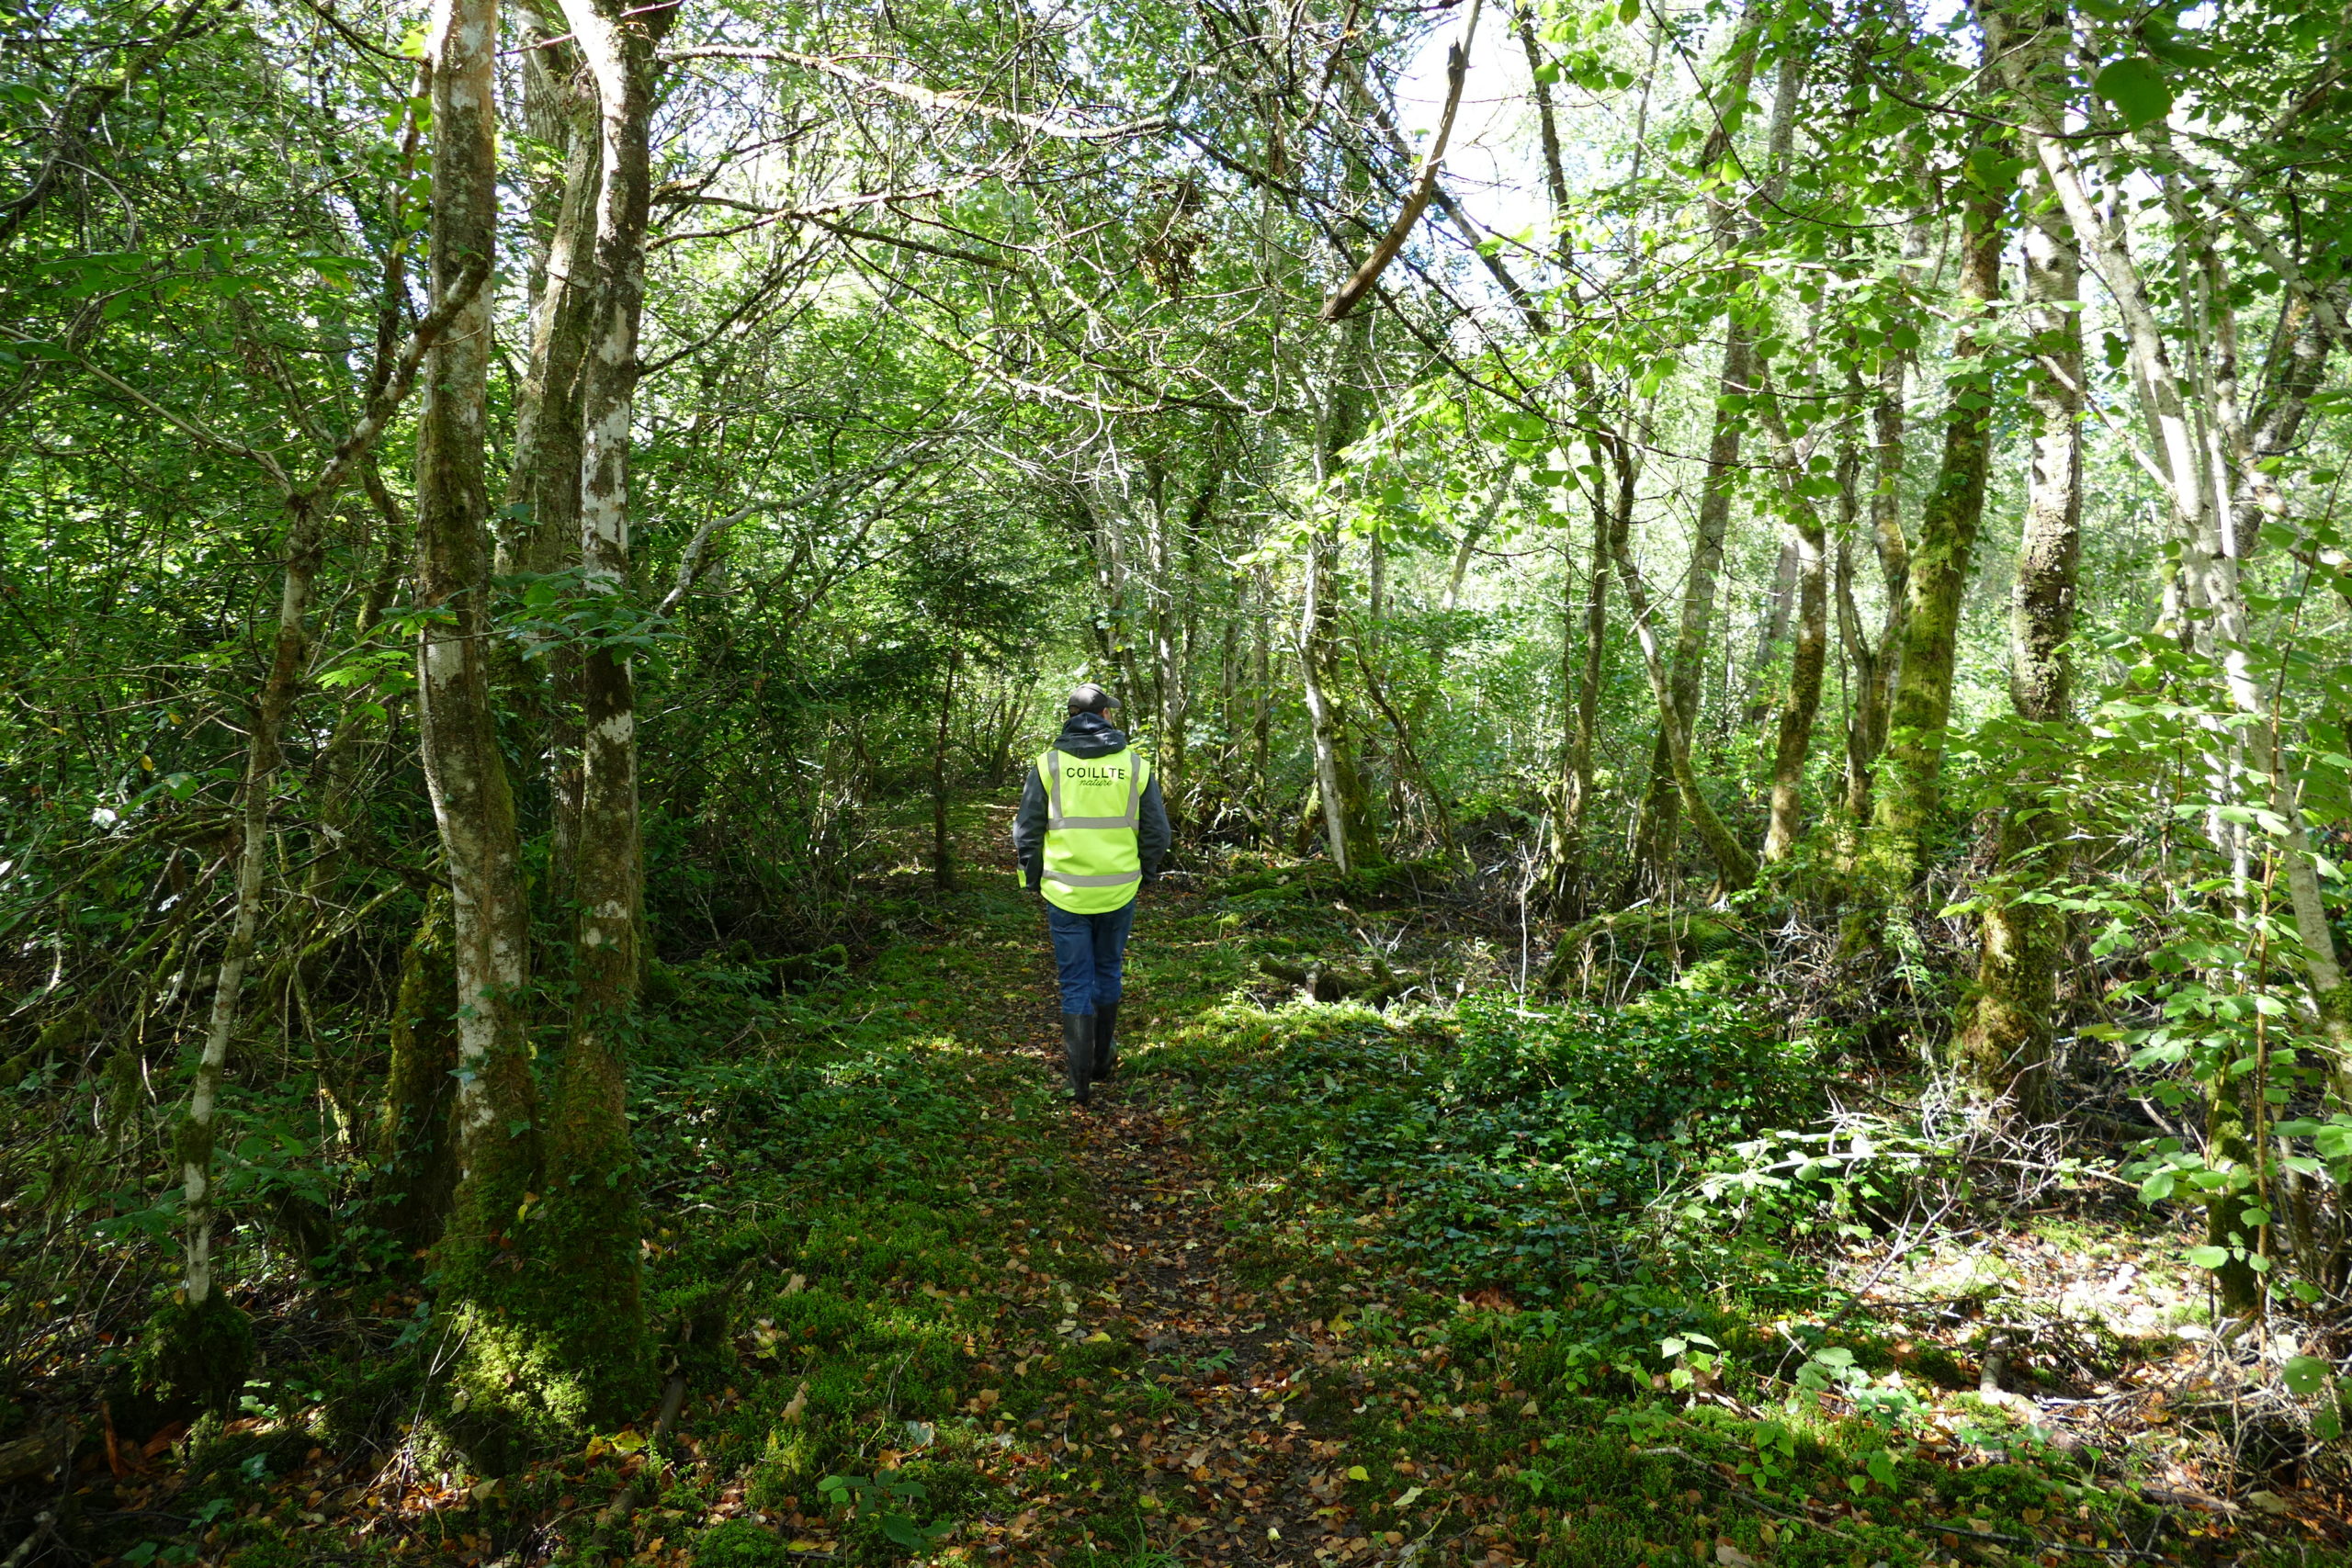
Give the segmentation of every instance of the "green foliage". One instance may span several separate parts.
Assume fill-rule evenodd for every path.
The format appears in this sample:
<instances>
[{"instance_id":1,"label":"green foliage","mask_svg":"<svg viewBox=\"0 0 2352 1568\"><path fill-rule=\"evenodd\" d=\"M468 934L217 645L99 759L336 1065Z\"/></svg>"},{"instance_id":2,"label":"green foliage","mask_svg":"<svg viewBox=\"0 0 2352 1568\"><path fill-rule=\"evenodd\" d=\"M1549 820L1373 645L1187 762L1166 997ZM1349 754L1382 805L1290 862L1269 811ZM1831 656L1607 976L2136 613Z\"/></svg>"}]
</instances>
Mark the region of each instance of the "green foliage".
<instances>
[{"instance_id":1,"label":"green foliage","mask_svg":"<svg viewBox=\"0 0 2352 1568\"><path fill-rule=\"evenodd\" d=\"M799 1559L788 1550L786 1541L774 1529L745 1519L729 1519L705 1530L695 1539L692 1561L695 1568L786 1568Z\"/></svg>"},{"instance_id":2,"label":"green foliage","mask_svg":"<svg viewBox=\"0 0 2352 1568\"><path fill-rule=\"evenodd\" d=\"M1204 1103L1246 1130L1250 1161L1270 1172L1322 1170L1332 1191L1286 1190L1283 1206L1306 1215L1335 1198L1344 1212L1377 1207L1377 1231L1340 1243L1450 1289L1498 1284L1532 1302L1558 1303L1583 1283L1616 1282L1635 1273L1654 1224L1684 1178L1703 1171L1755 1130L1802 1116L1811 1106L1819 1071L1811 1046L1788 1043L1740 1001L1669 988L1625 1008L1531 1010L1492 1000L1467 1001L1442 1030L1428 1018L1391 1025L1365 1013L1306 1007L1275 1015L1214 1014L1200 1033L1160 1058L1164 1067L1194 1077Z\"/></svg>"}]
</instances>

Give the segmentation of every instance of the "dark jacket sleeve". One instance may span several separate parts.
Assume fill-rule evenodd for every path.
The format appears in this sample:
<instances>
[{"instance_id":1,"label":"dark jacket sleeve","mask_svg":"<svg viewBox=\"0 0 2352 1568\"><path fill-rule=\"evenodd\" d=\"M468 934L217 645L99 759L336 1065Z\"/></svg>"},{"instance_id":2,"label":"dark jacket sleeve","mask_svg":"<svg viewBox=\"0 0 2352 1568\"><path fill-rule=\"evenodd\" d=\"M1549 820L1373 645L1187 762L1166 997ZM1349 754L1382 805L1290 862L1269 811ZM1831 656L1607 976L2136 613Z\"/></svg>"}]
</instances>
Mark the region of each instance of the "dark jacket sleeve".
<instances>
[{"instance_id":1,"label":"dark jacket sleeve","mask_svg":"<svg viewBox=\"0 0 2352 1568\"><path fill-rule=\"evenodd\" d=\"M1012 840L1023 889L1036 889L1042 885L1044 842L1048 817L1047 795L1035 761L1026 766L1023 795L1012 825Z\"/></svg>"},{"instance_id":2,"label":"dark jacket sleeve","mask_svg":"<svg viewBox=\"0 0 2352 1568\"><path fill-rule=\"evenodd\" d=\"M1138 852L1141 867L1147 881L1154 879L1172 843L1172 831L1164 806L1159 780L1156 769L1140 797L1138 820Z\"/></svg>"}]
</instances>

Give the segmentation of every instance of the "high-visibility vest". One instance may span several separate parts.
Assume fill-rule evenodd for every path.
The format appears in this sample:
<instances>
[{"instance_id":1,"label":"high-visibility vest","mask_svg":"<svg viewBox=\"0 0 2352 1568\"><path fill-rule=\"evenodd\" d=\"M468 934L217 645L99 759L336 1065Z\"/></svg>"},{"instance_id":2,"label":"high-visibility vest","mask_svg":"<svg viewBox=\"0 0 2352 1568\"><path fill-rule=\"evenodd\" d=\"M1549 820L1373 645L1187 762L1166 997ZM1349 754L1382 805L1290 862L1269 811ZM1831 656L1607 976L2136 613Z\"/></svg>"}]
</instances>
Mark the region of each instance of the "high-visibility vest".
<instances>
[{"instance_id":1,"label":"high-visibility vest","mask_svg":"<svg viewBox=\"0 0 2352 1568\"><path fill-rule=\"evenodd\" d=\"M1048 817L1044 845L1043 893L1049 903L1072 913L1104 913L1122 908L1135 897L1142 877L1137 837L1141 797L1149 777L1149 762L1131 747L1104 756L1082 759L1051 748L1035 763L1047 793Z\"/></svg>"}]
</instances>

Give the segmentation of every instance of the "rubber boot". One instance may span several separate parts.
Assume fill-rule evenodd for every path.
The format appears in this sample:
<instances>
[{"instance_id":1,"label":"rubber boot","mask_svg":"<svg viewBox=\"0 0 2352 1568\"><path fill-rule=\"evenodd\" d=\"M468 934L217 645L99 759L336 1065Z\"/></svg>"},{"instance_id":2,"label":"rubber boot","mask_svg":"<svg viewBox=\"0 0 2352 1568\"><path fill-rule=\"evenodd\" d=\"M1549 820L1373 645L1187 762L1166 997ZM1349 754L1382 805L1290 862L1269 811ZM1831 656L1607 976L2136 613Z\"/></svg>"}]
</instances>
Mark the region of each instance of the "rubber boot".
<instances>
[{"instance_id":1,"label":"rubber boot","mask_svg":"<svg viewBox=\"0 0 2352 1568\"><path fill-rule=\"evenodd\" d=\"M1116 1058L1115 1024L1119 1008L1118 1001L1104 1003L1098 1001L1094 1017L1091 1077L1095 1082L1107 1083L1114 1081Z\"/></svg>"},{"instance_id":2,"label":"rubber boot","mask_svg":"<svg viewBox=\"0 0 2352 1568\"><path fill-rule=\"evenodd\" d=\"M1064 1013L1062 1017L1066 1060L1073 1103L1083 1107L1089 1103L1093 1052L1092 1041L1094 1015Z\"/></svg>"}]
</instances>

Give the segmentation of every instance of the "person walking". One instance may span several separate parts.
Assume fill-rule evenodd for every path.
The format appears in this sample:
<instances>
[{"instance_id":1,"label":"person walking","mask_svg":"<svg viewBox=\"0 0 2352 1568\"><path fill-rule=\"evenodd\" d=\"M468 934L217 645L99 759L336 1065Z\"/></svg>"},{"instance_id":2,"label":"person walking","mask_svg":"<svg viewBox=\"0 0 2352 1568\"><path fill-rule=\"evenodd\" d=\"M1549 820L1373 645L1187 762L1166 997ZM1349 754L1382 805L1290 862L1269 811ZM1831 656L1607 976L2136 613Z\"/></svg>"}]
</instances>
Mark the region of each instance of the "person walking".
<instances>
[{"instance_id":1,"label":"person walking","mask_svg":"<svg viewBox=\"0 0 2352 1568\"><path fill-rule=\"evenodd\" d=\"M1088 1105L1091 1084L1114 1078L1124 954L1140 888L1153 885L1173 839L1155 770L1110 718L1117 705L1102 687L1086 682L1069 694L1067 724L1028 773L1012 832L1023 886L1044 899L1058 975L1066 1065L1074 1103Z\"/></svg>"}]
</instances>

